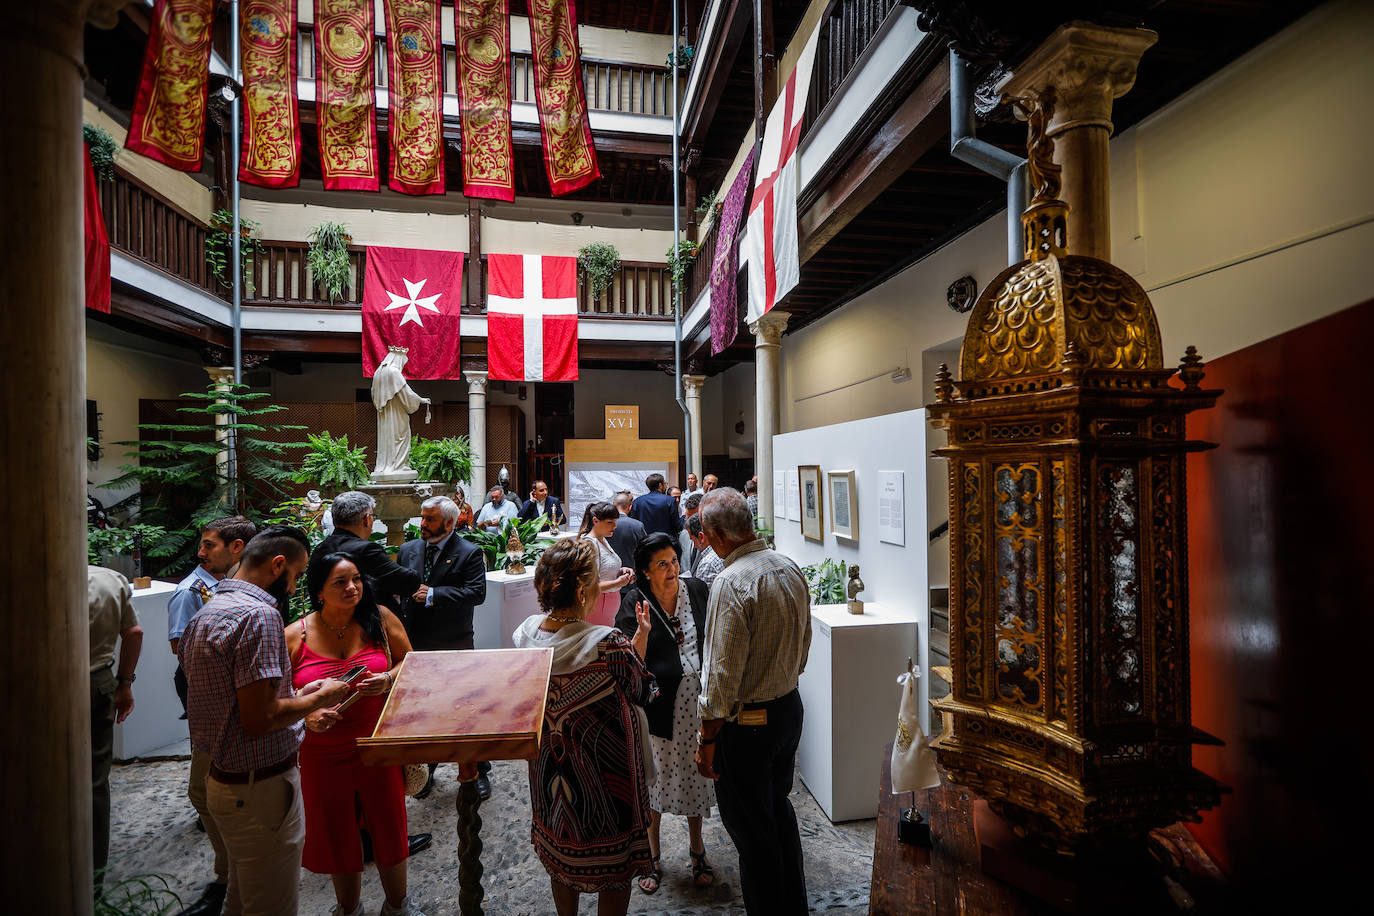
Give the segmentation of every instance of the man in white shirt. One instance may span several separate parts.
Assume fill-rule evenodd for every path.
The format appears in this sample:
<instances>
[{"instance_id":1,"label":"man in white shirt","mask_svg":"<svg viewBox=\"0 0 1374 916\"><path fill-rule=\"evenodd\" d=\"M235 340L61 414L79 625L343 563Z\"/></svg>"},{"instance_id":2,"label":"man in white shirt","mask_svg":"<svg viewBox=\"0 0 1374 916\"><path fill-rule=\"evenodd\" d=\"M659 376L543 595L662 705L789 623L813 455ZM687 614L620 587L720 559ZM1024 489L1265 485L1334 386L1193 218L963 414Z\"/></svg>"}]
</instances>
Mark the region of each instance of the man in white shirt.
<instances>
[{"instance_id":1,"label":"man in white shirt","mask_svg":"<svg viewBox=\"0 0 1374 916\"><path fill-rule=\"evenodd\" d=\"M514 520L518 516L519 510L512 500L506 499L504 490L497 485L489 491L489 500L481 509L475 521L476 527L483 529L500 528L506 518Z\"/></svg>"},{"instance_id":2,"label":"man in white shirt","mask_svg":"<svg viewBox=\"0 0 1374 916\"><path fill-rule=\"evenodd\" d=\"M689 497L695 494L704 495L705 491L698 485L698 476L694 473L688 473L686 479L686 488L681 491L681 495L678 502L680 515L686 516L686 504Z\"/></svg>"}]
</instances>

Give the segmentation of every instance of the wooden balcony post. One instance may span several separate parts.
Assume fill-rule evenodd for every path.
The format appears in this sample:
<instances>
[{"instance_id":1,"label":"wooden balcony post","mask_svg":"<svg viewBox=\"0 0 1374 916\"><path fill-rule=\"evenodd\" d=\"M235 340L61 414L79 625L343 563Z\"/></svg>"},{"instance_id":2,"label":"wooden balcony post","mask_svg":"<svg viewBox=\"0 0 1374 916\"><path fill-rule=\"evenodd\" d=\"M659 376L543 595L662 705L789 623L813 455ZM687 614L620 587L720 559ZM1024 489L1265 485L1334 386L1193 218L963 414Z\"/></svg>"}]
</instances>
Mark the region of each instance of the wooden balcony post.
<instances>
[{"instance_id":1,"label":"wooden balcony post","mask_svg":"<svg viewBox=\"0 0 1374 916\"><path fill-rule=\"evenodd\" d=\"M469 247L467 257L467 274L466 279L468 311L479 311L484 309L484 303L482 299L481 224L481 205L479 199L469 198L468 205Z\"/></svg>"},{"instance_id":2,"label":"wooden balcony post","mask_svg":"<svg viewBox=\"0 0 1374 916\"><path fill-rule=\"evenodd\" d=\"M755 139L756 159L762 144L767 115L776 97L776 60L774 46L774 30L772 0L753 0L754 20L754 85L755 107Z\"/></svg>"}]
</instances>

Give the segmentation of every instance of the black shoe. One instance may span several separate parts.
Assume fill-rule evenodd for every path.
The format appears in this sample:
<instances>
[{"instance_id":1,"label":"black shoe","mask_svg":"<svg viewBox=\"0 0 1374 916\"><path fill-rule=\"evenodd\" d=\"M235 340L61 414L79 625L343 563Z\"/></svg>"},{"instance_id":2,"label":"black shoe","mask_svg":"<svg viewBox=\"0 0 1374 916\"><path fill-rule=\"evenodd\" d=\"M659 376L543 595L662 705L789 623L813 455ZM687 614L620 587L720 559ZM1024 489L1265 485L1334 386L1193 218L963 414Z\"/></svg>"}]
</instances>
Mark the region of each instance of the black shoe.
<instances>
[{"instance_id":1,"label":"black shoe","mask_svg":"<svg viewBox=\"0 0 1374 916\"><path fill-rule=\"evenodd\" d=\"M412 797L418 800L422 800L428 797L432 792L435 784L433 771L430 771L426 784Z\"/></svg>"},{"instance_id":2,"label":"black shoe","mask_svg":"<svg viewBox=\"0 0 1374 916\"><path fill-rule=\"evenodd\" d=\"M430 847L433 839L431 833L422 833L408 836L408 852L411 856Z\"/></svg>"},{"instance_id":3,"label":"black shoe","mask_svg":"<svg viewBox=\"0 0 1374 916\"><path fill-rule=\"evenodd\" d=\"M200 898L185 909L181 910L178 916L221 916L227 890L227 884L210 883L206 887Z\"/></svg>"},{"instance_id":4,"label":"black shoe","mask_svg":"<svg viewBox=\"0 0 1374 916\"><path fill-rule=\"evenodd\" d=\"M476 780L476 785L479 797L483 801L488 800L491 796L491 788L489 779L486 774L479 774Z\"/></svg>"}]
</instances>

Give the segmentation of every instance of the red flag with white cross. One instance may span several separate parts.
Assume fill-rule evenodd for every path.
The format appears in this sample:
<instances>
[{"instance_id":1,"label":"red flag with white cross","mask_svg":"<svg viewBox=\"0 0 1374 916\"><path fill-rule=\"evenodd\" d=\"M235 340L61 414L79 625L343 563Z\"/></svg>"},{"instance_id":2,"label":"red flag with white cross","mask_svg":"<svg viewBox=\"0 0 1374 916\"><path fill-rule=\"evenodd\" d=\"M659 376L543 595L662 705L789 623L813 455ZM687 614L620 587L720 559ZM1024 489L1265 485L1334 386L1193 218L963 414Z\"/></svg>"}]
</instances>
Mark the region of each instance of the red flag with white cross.
<instances>
[{"instance_id":1,"label":"red flag with white cross","mask_svg":"<svg viewBox=\"0 0 1374 916\"><path fill-rule=\"evenodd\" d=\"M495 380L538 381L573 381L578 379L577 322L578 318L576 257L490 254L488 258L488 377Z\"/></svg>"},{"instance_id":2,"label":"red flag with white cross","mask_svg":"<svg viewBox=\"0 0 1374 916\"><path fill-rule=\"evenodd\" d=\"M362 350L364 375L370 378L392 345L409 348L405 374L410 379L461 379L460 354L460 332L463 252L368 247L362 311L363 337Z\"/></svg>"}]
</instances>

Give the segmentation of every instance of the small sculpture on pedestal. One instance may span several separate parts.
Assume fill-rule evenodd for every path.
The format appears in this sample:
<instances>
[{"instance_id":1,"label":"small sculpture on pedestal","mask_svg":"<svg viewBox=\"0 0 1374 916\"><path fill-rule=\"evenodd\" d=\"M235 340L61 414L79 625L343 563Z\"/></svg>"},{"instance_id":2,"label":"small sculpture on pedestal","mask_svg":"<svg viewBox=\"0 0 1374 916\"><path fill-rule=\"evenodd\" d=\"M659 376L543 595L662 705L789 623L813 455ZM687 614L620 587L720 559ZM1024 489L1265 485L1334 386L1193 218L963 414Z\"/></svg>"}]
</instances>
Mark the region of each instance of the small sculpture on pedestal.
<instances>
[{"instance_id":1,"label":"small sculpture on pedestal","mask_svg":"<svg viewBox=\"0 0 1374 916\"><path fill-rule=\"evenodd\" d=\"M409 464L411 434L410 417L422 404L426 406L426 422L430 422L429 399L417 395L406 382L403 372L408 356L408 348L391 346L387 355L374 372L371 389L372 400L378 413L377 458L372 478L375 483L403 483L415 480L419 475Z\"/></svg>"},{"instance_id":2,"label":"small sculpture on pedestal","mask_svg":"<svg viewBox=\"0 0 1374 916\"><path fill-rule=\"evenodd\" d=\"M524 548L516 532L513 530L507 543L506 552L508 559L508 563L505 571L510 575L521 575L526 571L523 562Z\"/></svg>"},{"instance_id":3,"label":"small sculpture on pedestal","mask_svg":"<svg viewBox=\"0 0 1374 916\"><path fill-rule=\"evenodd\" d=\"M866 587L860 576L858 564L849 566L847 589L847 606L850 614L862 615L864 611L864 602L858 598L861 591Z\"/></svg>"}]
</instances>

